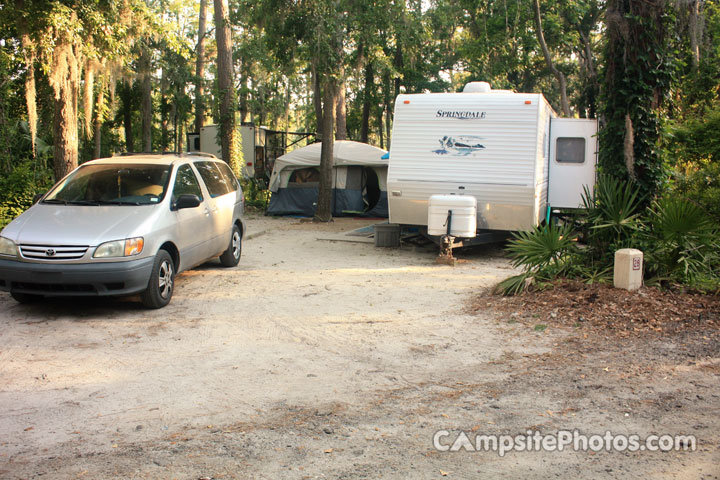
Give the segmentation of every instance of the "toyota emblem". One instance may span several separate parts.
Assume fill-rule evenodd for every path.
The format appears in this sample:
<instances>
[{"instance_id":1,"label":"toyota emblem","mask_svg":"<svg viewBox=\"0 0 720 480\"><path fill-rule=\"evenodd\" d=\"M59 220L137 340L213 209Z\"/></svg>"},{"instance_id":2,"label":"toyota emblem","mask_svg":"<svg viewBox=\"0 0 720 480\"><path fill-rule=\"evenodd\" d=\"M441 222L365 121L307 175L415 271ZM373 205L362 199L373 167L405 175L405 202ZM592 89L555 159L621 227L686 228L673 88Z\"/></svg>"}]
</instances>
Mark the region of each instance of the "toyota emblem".
<instances>
[{"instance_id":1,"label":"toyota emblem","mask_svg":"<svg viewBox=\"0 0 720 480\"><path fill-rule=\"evenodd\" d=\"M53 249L47 249L45 252L46 256L51 257L55 255L56 251Z\"/></svg>"}]
</instances>

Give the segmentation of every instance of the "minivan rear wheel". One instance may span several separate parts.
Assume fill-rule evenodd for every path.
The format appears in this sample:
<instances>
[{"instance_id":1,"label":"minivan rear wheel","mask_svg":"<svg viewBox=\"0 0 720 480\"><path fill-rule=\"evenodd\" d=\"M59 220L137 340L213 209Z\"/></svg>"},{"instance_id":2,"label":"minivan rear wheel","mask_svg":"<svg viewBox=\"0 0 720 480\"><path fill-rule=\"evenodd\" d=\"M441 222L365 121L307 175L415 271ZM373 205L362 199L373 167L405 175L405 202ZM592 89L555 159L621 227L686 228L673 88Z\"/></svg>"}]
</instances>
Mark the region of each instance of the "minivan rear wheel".
<instances>
[{"instance_id":1,"label":"minivan rear wheel","mask_svg":"<svg viewBox=\"0 0 720 480\"><path fill-rule=\"evenodd\" d=\"M232 235L227 249L220 257L221 264L225 267L235 267L239 262L242 250L242 235L238 225L233 225Z\"/></svg>"},{"instance_id":2,"label":"minivan rear wheel","mask_svg":"<svg viewBox=\"0 0 720 480\"><path fill-rule=\"evenodd\" d=\"M155 257L151 275L147 288L141 295L142 303L148 308L157 309L166 306L171 300L174 288L174 284L175 270L172 258L166 250L159 250Z\"/></svg>"}]
</instances>

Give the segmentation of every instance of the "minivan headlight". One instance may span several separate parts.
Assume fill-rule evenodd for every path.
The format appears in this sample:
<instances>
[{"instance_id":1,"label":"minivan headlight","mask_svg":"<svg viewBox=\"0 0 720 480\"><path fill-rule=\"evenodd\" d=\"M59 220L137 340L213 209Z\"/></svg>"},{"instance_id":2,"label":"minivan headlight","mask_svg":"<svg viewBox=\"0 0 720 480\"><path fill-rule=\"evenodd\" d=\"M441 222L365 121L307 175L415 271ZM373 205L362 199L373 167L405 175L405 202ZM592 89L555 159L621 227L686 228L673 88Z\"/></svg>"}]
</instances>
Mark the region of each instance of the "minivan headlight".
<instances>
[{"instance_id":1,"label":"minivan headlight","mask_svg":"<svg viewBox=\"0 0 720 480\"><path fill-rule=\"evenodd\" d=\"M104 243L99 246L98 247L93 255L94 258L107 258L128 256L132 256L140 254L143 251L144 241L143 237L136 237L123 240L112 241Z\"/></svg>"},{"instance_id":2,"label":"minivan headlight","mask_svg":"<svg viewBox=\"0 0 720 480\"><path fill-rule=\"evenodd\" d=\"M17 257L17 247L15 243L11 240L4 237L0 237L0 255L10 256Z\"/></svg>"}]
</instances>

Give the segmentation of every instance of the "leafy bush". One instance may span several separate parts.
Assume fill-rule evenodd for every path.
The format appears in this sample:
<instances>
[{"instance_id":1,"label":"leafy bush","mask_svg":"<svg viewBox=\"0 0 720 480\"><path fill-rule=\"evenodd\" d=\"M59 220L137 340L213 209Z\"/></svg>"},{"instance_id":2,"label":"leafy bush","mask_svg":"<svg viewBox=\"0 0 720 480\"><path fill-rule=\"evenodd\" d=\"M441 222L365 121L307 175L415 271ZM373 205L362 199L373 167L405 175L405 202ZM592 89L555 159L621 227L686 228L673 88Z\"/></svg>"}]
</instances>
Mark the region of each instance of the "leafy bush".
<instances>
[{"instance_id":1,"label":"leafy bush","mask_svg":"<svg viewBox=\"0 0 720 480\"><path fill-rule=\"evenodd\" d=\"M270 192L268 191L264 181L260 179L250 178L251 179L244 178L240 181L242 186L246 205L249 206L263 209L266 209L269 200Z\"/></svg>"},{"instance_id":2,"label":"leafy bush","mask_svg":"<svg viewBox=\"0 0 720 480\"><path fill-rule=\"evenodd\" d=\"M673 172L672 177L671 192L688 198L697 202L717 219L720 219L720 138L717 134L720 129L720 107L713 110L708 110L693 118L687 119L680 123L669 124L666 134L665 149L668 161Z\"/></svg>"},{"instance_id":3,"label":"leafy bush","mask_svg":"<svg viewBox=\"0 0 720 480\"><path fill-rule=\"evenodd\" d=\"M703 289L715 279L720 279L715 272L720 265L720 244L718 228L709 218L706 212L696 204L677 198L665 198L653 204L648 217L647 225L643 232L642 247L646 252L646 273L649 282L662 284L675 283L693 286Z\"/></svg>"},{"instance_id":4,"label":"leafy bush","mask_svg":"<svg viewBox=\"0 0 720 480\"><path fill-rule=\"evenodd\" d=\"M17 165L8 176L0 176L0 229L31 206L35 195L47 191L52 185L52 174L50 170L27 161Z\"/></svg>"}]
</instances>

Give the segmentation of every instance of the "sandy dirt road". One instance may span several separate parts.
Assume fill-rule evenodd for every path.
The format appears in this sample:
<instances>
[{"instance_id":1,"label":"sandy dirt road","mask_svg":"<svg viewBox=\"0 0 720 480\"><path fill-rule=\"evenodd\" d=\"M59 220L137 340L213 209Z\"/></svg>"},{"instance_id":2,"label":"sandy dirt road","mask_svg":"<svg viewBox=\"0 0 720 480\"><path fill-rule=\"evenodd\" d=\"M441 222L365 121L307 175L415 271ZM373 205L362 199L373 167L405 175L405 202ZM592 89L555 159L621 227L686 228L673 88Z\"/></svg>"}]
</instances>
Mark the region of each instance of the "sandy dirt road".
<instances>
[{"instance_id":1,"label":"sandy dirt road","mask_svg":"<svg viewBox=\"0 0 720 480\"><path fill-rule=\"evenodd\" d=\"M18 305L7 294L0 295L0 478L181 478L545 478L557 476L608 478L644 475L657 478L719 478L720 374L710 351L704 367L677 369L683 359L674 359L651 373L632 375L614 368L619 354L569 355L568 331L541 330L466 310L467 300L513 272L496 246L466 252L456 268L433 265L434 253L413 248L379 249L341 233L370 223L343 218L327 226L251 217L240 266L228 270L211 263L179 276L172 304L158 311L144 310L136 299L50 300L34 306ZM521 435L531 429L547 433L577 428L589 434L603 432L693 434L702 439L696 452L511 452L502 457L492 452L440 452L432 445L435 432L447 429L443 442L451 444L456 432Z\"/></svg>"}]
</instances>

